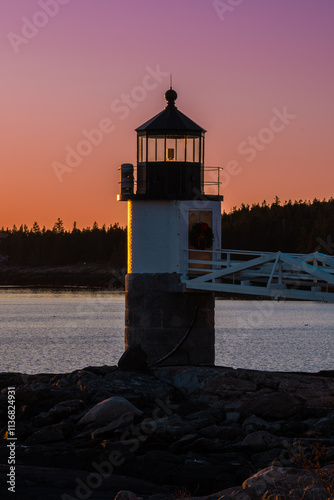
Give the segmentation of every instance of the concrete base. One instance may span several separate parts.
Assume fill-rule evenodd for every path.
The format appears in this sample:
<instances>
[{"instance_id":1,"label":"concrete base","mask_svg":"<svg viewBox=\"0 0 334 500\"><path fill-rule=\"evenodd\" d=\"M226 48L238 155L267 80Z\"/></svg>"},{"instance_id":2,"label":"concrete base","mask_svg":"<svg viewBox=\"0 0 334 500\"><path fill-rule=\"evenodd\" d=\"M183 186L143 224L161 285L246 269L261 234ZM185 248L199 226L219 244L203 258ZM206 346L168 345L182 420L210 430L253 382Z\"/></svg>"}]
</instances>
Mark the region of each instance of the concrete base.
<instances>
[{"instance_id":1,"label":"concrete base","mask_svg":"<svg viewBox=\"0 0 334 500\"><path fill-rule=\"evenodd\" d=\"M148 365L153 364L172 351L183 338L189 329L194 319L197 307L199 307L196 319L190 332L182 346L160 365L214 365L215 349L214 310L215 304L213 292L186 291L180 281L180 275L175 273L153 274L132 274L126 275L125 347L140 344L142 348L148 355Z\"/></svg>"}]
</instances>

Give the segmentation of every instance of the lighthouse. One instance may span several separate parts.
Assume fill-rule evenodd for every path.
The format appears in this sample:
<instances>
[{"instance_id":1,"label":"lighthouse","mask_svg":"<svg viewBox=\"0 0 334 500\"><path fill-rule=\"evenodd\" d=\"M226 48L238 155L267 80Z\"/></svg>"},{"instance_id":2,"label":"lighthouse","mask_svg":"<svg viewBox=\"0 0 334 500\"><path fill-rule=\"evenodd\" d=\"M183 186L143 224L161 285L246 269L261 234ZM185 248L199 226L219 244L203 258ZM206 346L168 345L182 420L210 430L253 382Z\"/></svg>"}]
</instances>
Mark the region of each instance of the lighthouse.
<instances>
[{"instance_id":1,"label":"lighthouse","mask_svg":"<svg viewBox=\"0 0 334 500\"><path fill-rule=\"evenodd\" d=\"M125 321L125 348L139 344L148 355L148 364L199 365L213 365L215 357L214 303L214 292L187 290L184 280L191 274L200 274L203 267L213 267L215 252L221 248L221 206L222 196L205 194L205 130L176 108L177 92L171 88L165 93L166 106L161 112L137 128L137 166L125 162L121 167L121 193L116 197L120 201L128 201L128 273L126 277ZM201 265L201 260L207 263Z\"/></svg>"}]
</instances>

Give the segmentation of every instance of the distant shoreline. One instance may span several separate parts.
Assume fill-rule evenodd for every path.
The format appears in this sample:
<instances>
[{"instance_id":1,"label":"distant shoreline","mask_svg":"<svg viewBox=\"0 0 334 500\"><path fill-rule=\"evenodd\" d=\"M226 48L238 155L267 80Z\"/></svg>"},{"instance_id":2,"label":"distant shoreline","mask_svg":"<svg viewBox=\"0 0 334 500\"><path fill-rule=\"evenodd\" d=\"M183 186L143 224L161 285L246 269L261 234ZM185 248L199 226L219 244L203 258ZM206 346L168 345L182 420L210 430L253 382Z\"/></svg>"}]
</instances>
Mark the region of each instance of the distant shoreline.
<instances>
[{"instance_id":1,"label":"distant shoreline","mask_svg":"<svg viewBox=\"0 0 334 500\"><path fill-rule=\"evenodd\" d=\"M125 292L125 282L126 268L114 269L105 262L92 263L62 266L12 266L5 264L0 265L0 289L19 288L74 290L102 290L120 292ZM269 297L252 295L245 295L220 292L216 292L215 296L217 300L273 300Z\"/></svg>"},{"instance_id":2,"label":"distant shoreline","mask_svg":"<svg viewBox=\"0 0 334 500\"><path fill-rule=\"evenodd\" d=\"M53 285L5 285L0 285L0 291L21 291L25 290L35 292L48 292L48 291L57 293L70 292L68 293L81 292L104 292L113 295L121 296L125 295L125 290L111 290L107 288L98 287L90 286L85 286L65 285L63 286Z\"/></svg>"},{"instance_id":3,"label":"distant shoreline","mask_svg":"<svg viewBox=\"0 0 334 500\"><path fill-rule=\"evenodd\" d=\"M0 288L10 287L39 288L88 288L101 289L113 291L123 291L124 287L125 269L114 269L106 263L89 263L69 266L59 266L55 267L39 266L34 267L2 265L0 267Z\"/></svg>"},{"instance_id":4,"label":"distant shoreline","mask_svg":"<svg viewBox=\"0 0 334 500\"><path fill-rule=\"evenodd\" d=\"M12 266L4 264L0 265L0 290L26 288L36 289L69 290L102 290L119 293L125 292L125 281L126 269L115 269L111 267L106 263L90 263L67 266L38 266L34 267L24 266ZM215 294L216 300L272 300L266 297L218 292Z\"/></svg>"}]
</instances>

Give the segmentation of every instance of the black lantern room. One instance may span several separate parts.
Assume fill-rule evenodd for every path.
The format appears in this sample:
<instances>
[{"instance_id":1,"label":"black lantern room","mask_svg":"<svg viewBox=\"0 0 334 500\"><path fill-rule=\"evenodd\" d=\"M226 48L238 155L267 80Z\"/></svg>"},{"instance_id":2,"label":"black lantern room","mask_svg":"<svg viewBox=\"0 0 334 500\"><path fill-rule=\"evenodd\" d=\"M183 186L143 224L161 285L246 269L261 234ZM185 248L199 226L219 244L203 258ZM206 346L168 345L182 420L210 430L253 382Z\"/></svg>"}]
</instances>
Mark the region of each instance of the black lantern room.
<instances>
[{"instance_id":1,"label":"black lantern room","mask_svg":"<svg viewBox=\"0 0 334 500\"><path fill-rule=\"evenodd\" d=\"M137 163L136 190L135 186L133 165L126 163L121 165L121 194L117 196L118 201L135 200L196 200L203 199L204 193L204 138L206 130L201 127L177 109L175 105L177 94L171 87L165 94L167 105L164 110L136 129L137 135ZM222 201L223 197L218 191L218 195L205 194L205 200ZM218 178L217 182L209 182L208 184L219 186L219 168L209 167L208 169L217 170Z\"/></svg>"},{"instance_id":2,"label":"black lantern room","mask_svg":"<svg viewBox=\"0 0 334 500\"><path fill-rule=\"evenodd\" d=\"M206 131L178 110L175 104L177 93L171 87L165 94L167 105L164 110L136 129L137 135L137 195L155 199L194 199L204 192L204 135Z\"/></svg>"}]
</instances>

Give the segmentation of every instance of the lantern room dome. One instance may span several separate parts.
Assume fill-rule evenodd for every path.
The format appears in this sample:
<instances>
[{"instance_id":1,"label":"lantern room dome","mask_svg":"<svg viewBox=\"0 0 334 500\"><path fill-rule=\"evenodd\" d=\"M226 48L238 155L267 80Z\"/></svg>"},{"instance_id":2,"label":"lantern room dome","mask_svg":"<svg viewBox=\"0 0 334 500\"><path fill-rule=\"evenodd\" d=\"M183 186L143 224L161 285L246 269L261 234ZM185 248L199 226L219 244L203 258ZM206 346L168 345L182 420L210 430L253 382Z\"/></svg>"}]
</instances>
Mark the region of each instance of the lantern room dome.
<instances>
[{"instance_id":1,"label":"lantern room dome","mask_svg":"<svg viewBox=\"0 0 334 500\"><path fill-rule=\"evenodd\" d=\"M177 98L178 97L176 91L171 88L165 92L165 98L169 106L173 106L175 105L175 101Z\"/></svg>"},{"instance_id":2,"label":"lantern room dome","mask_svg":"<svg viewBox=\"0 0 334 500\"><path fill-rule=\"evenodd\" d=\"M165 92L165 97L168 104L165 109L136 129L136 132L145 132L149 134L160 133L182 133L199 134L204 133L207 131L197 124L180 111L179 111L175 105L175 101L177 98L177 92L171 88Z\"/></svg>"}]
</instances>

